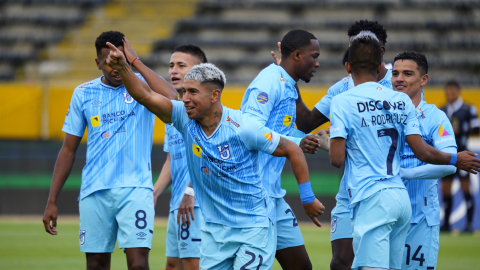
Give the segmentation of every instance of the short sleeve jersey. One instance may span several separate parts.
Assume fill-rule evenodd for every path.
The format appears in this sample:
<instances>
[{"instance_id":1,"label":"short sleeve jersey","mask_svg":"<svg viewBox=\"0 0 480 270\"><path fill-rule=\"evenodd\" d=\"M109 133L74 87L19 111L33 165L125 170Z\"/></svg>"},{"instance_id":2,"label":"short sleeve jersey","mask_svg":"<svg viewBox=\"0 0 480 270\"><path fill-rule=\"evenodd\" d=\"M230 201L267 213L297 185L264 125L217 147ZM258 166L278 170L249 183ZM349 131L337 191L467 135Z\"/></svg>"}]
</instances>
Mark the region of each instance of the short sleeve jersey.
<instances>
[{"instance_id":1,"label":"short sleeve jersey","mask_svg":"<svg viewBox=\"0 0 480 270\"><path fill-rule=\"evenodd\" d=\"M143 106L136 102L128 93L123 85L116 87L109 86L101 82L101 77L76 87L74 91L62 130L66 133L82 138L86 127L88 131L86 164L82 172L82 181L79 200L98 190L125 187L142 187L153 189L151 169L151 154L154 119L154 115Z\"/></svg>"},{"instance_id":2,"label":"short sleeve jersey","mask_svg":"<svg viewBox=\"0 0 480 270\"><path fill-rule=\"evenodd\" d=\"M169 153L170 157L170 168L172 180L170 208L170 212L177 210L183 198L186 189L191 181L188 169L188 165L184 140L182 134L170 124L165 124L165 129L166 131L164 143L164 151ZM194 206L198 208L198 202L196 199Z\"/></svg>"},{"instance_id":3,"label":"short sleeve jersey","mask_svg":"<svg viewBox=\"0 0 480 270\"><path fill-rule=\"evenodd\" d=\"M400 159L398 151L404 144L405 135L420 134L418 121L415 116L415 108L410 99L406 94L394 91L375 82L365 82L346 92L338 95L332 99L330 119L331 124L330 131L330 138L346 138L346 148L345 173L351 209L358 202L367 198L379 190L386 188L406 188L399 177Z\"/></svg>"},{"instance_id":4,"label":"short sleeve jersey","mask_svg":"<svg viewBox=\"0 0 480 270\"><path fill-rule=\"evenodd\" d=\"M329 117L330 111L331 102L334 97L355 87L352 77L347 76L333 85L329 88L327 93L315 106L316 109L326 117ZM339 187L339 191L335 197L345 199L349 198L346 186L346 174L344 174ZM391 82L392 71L388 69L383 79L377 82L387 88L393 89Z\"/></svg>"},{"instance_id":5,"label":"short sleeve jersey","mask_svg":"<svg viewBox=\"0 0 480 270\"><path fill-rule=\"evenodd\" d=\"M244 95L241 106L241 111L248 114L252 114L265 120L266 122L265 126L281 135L295 136L296 106L296 101L299 96L295 87L296 82L283 68L274 64L271 64L259 73L249 86ZM285 157L275 157L262 152L259 153L260 171L262 178L263 184L271 197L280 198L284 196L286 192L281 187L281 175L286 159Z\"/></svg>"},{"instance_id":6,"label":"short sleeve jersey","mask_svg":"<svg viewBox=\"0 0 480 270\"><path fill-rule=\"evenodd\" d=\"M210 136L206 135L198 122L188 117L183 102L172 101L173 106L172 117L172 122L174 126L184 137L189 170L196 196L203 214L205 222L215 223L237 228L254 227L266 227L275 218L273 208L266 191L261 182L259 171L258 155L259 151L269 154L274 152L280 140L280 135L263 126L260 122L239 111L224 107L220 122L215 130Z\"/></svg>"},{"instance_id":7,"label":"short sleeve jersey","mask_svg":"<svg viewBox=\"0 0 480 270\"><path fill-rule=\"evenodd\" d=\"M451 124L444 112L440 110L434 105L428 104L422 100L416 108L416 114L420 127L421 134L425 142L439 150L449 147L456 147L455 138ZM408 191L412 207L412 223L418 223L425 217L429 226L440 225L440 209L438 195L438 183L437 179L426 180L422 179L420 180L405 180L403 181ZM406 141L400 152L400 167L408 169L428 164L417 159Z\"/></svg>"}]
</instances>

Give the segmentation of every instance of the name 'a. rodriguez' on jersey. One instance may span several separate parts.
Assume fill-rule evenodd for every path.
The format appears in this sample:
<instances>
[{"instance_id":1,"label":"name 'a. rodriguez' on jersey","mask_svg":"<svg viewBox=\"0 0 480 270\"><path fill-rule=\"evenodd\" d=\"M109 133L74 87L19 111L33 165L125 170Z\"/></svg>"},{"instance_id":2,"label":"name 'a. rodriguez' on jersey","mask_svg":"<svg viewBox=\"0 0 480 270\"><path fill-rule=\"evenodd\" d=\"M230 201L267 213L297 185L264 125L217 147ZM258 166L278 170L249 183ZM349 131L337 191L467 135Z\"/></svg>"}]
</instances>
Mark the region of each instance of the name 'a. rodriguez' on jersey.
<instances>
[{"instance_id":1,"label":"name 'a. rodriguez' on jersey","mask_svg":"<svg viewBox=\"0 0 480 270\"><path fill-rule=\"evenodd\" d=\"M405 136L420 133L418 121L415 116L415 108L410 99L406 94L394 91L375 82L365 82L348 91L338 95L332 98L330 120L331 124L330 131L330 138L346 138L346 148L345 171L351 209L358 202L368 197L378 191L385 188L405 188L399 175L400 159L398 152L404 144Z\"/></svg>"}]
</instances>

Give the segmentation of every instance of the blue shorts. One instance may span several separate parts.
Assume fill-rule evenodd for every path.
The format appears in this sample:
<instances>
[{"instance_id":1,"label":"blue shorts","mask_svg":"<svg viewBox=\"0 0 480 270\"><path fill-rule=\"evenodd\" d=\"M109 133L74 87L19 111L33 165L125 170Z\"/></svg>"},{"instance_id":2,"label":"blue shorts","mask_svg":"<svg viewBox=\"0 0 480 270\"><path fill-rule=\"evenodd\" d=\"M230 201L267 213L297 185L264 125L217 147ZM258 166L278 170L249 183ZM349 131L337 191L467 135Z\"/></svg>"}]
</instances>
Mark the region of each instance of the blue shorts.
<instances>
[{"instance_id":1,"label":"blue shorts","mask_svg":"<svg viewBox=\"0 0 480 270\"><path fill-rule=\"evenodd\" d=\"M336 206L332 209L331 214L331 232L330 236L332 241L339 239L349 238L353 238L352 230L351 226L350 209L348 208L349 204L349 200L346 198L336 198Z\"/></svg>"},{"instance_id":2,"label":"blue shorts","mask_svg":"<svg viewBox=\"0 0 480 270\"><path fill-rule=\"evenodd\" d=\"M93 193L84 198L79 202L80 224L80 251L88 253L110 253L114 251L116 240L118 239L119 248L151 248L152 237L154 226L154 213L153 195L152 190L147 188L133 187L131 188L119 188L100 190Z\"/></svg>"},{"instance_id":3,"label":"blue shorts","mask_svg":"<svg viewBox=\"0 0 480 270\"><path fill-rule=\"evenodd\" d=\"M290 207L283 198L271 198L271 199L275 206L276 216L276 237L277 241L276 250L279 250L291 247L300 246L304 245L304 241L294 213L293 212Z\"/></svg>"},{"instance_id":4,"label":"blue shorts","mask_svg":"<svg viewBox=\"0 0 480 270\"><path fill-rule=\"evenodd\" d=\"M182 224L178 225L177 222L178 209L170 212L168 220L166 240L166 257L183 258L200 258L201 238L201 228L204 223L203 215L199 207L194 207L194 216L195 220L189 225L183 226Z\"/></svg>"},{"instance_id":5,"label":"blue shorts","mask_svg":"<svg viewBox=\"0 0 480 270\"><path fill-rule=\"evenodd\" d=\"M409 228L405 245L402 268L401 269L411 270L422 269L434 270L436 267L439 249L439 225L432 226L428 226L426 219L424 219L416 224L411 224Z\"/></svg>"},{"instance_id":6,"label":"blue shorts","mask_svg":"<svg viewBox=\"0 0 480 270\"><path fill-rule=\"evenodd\" d=\"M399 188L393 188L389 189L383 189L375 193L369 197L357 203L354 209L352 224L353 238L353 248L355 255L352 268L364 267L368 267L400 269L402 264L403 251L411 218L411 206L407 190Z\"/></svg>"},{"instance_id":7,"label":"blue shorts","mask_svg":"<svg viewBox=\"0 0 480 270\"><path fill-rule=\"evenodd\" d=\"M275 240L274 225L270 223L270 227L233 228L219 224L211 223L206 223L202 230L202 242L200 262L200 270L245 270L250 269L255 270L272 269L275 254Z\"/></svg>"}]
</instances>

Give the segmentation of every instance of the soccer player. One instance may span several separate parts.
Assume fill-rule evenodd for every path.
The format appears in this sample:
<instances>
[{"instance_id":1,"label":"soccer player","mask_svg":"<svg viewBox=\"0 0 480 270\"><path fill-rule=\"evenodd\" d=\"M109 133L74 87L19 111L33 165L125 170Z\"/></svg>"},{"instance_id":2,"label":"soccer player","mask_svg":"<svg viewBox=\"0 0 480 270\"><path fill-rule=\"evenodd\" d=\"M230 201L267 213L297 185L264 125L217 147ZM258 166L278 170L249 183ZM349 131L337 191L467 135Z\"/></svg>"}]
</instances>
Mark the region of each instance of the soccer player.
<instances>
[{"instance_id":1,"label":"soccer player","mask_svg":"<svg viewBox=\"0 0 480 270\"><path fill-rule=\"evenodd\" d=\"M467 152L452 154L442 152L426 144L421 137L418 121L415 116L415 108L407 94L396 92L376 82L382 67L381 46L376 36L369 32L360 32L352 41L349 51L349 58L346 68L354 80L355 88L334 97L331 102L330 157L332 165L339 167L345 162L346 181L352 218L353 248L355 255L352 268L369 269L373 268L386 269L400 269L402 262L402 256L412 211L407 191L399 175L399 156L397 149L403 147L405 139L415 155L419 160L433 164L455 165L471 172L478 171L480 166L480 160L473 158L475 154Z\"/></svg>"},{"instance_id":2,"label":"soccer player","mask_svg":"<svg viewBox=\"0 0 480 270\"><path fill-rule=\"evenodd\" d=\"M407 189L412 207L412 215L405 245L402 269L436 269L439 246L440 208L438 198L438 178L455 173L456 169L454 165L433 165L425 163L417 159L407 142L400 151L400 175ZM395 56L392 73L392 83L395 90L407 94L416 108L416 116L418 120L421 134L426 143L443 152L457 154L457 149L453 129L446 115L434 105L427 104L422 98L422 90L428 81L428 63L426 58L423 54L415 52L405 52Z\"/></svg>"},{"instance_id":3,"label":"soccer player","mask_svg":"<svg viewBox=\"0 0 480 270\"><path fill-rule=\"evenodd\" d=\"M352 235L348 197L347 191L345 187L345 173L340 184L339 191L336 196L336 205L331 212L331 238L332 258L330 266L331 270L346 270L350 269L354 258L354 253L352 247ZM327 93L315 106L311 112L301 98L300 91L298 95L296 110L298 116L296 120L298 129L306 133L310 132L319 126L329 121L330 109L330 104L333 97L348 90L353 88L354 84L350 75L342 79L329 88ZM386 30L380 23L366 20L360 20L351 25L348 31L350 42L362 31L369 31L377 37L380 43L382 51L382 66L381 71L377 76L378 83L386 87L391 88L391 71L385 68L385 64L383 61L383 56L385 52L385 45L387 41L387 35ZM319 131L321 141L325 142L320 145L320 148L328 151L329 143L325 131ZM348 49L342 60L344 65L348 60ZM272 53L275 60L280 63L279 59Z\"/></svg>"},{"instance_id":4,"label":"soccer player","mask_svg":"<svg viewBox=\"0 0 480 270\"><path fill-rule=\"evenodd\" d=\"M118 47L118 52L123 55L124 49L123 42L124 34L115 31L101 33L95 42L97 56L96 63L103 76L79 86L74 91L62 131L66 133L63 145L57 159L52 179L49 196L43 220L46 232L56 236L57 214L56 200L69 175L75 159L75 154L86 128L88 129L87 148L87 159L82 175L82 184L79 198L80 228L80 250L86 253L87 269L110 269L110 259L117 240L120 248L124 248L126 253L128 269L149 269L148 258L154 227L154 211L151 174L151 151L154 120L155 116L131 97L126 90L119 72L109 67L106 63L110 50L105 43L110 42ZM137 83L147 85L140 77L132 75L138 78ZM155 85L156 89L165 85Z\"/></svg>"},{"instance_id":5,"label":"soccer player","mask_svg":"<svg viewBox=\"0 0 480 270\"><path fill-rule=\"evenodd\" d=\"M296 83L300 79L308 83L313 76L318 65L319 47L318 41L314 35L304 30L292 30L283 37L281 44L281 61L279 65L273 64L262 70L248 87L242 100L241 111L256 118L267 127L282 135L305 137L304 133L295 130L297 91L295 87ZM282 157L277 157L264 153L259 153L259 161L263 184L275 205L276 217L277 244L275 257L284 270L289 269L313 269L307 252L305 248L303 238L294 213L283 198L286 192L281 186L281 175L286 159Z\"/></svg>"},{"instance_id":6,"label":"soccer player","mask_svg":"<svg viewBox=\"0 0 480 270\"><path fill-rule=\"evenodd\" d=\"M446 113L452 124L457 146L459 151L467 150L466 149L468 137L471 134L479 134L479 122L477 114L477 109L475 106L464 103L464 102L460 95L461 89L457 81L448 81L445 87L445 91L447 100L447 104L440 109ZM470 180L469 175L466 171L458 170L452 175L442 178L443 204L444 202L445 211L444 222L442 226L442 231L450 231L450 216L452 209L452 201L451 188L453 180L456 176L459 178L467 207L467 222L466 231L473 231L472 225L474 210L474 199L472 196L470 189Z\"/></svg>"},{"instance_id":7,"label":"soccer player","mask_svg":"<svg viewBox=\"0 0 480 270\"><path fill-rule=\"evenodd\" d=\"M202 229L202 242L200 264L200 269L270 269L273 263L275 246L273 206L261 182L259 171L258 152L262 151L278 156L286 156L290 160L299 185L309 184L307 163L301 149L291 142L240 111L235 111L221 105L220 97L226 80L224 74L212 64L202 64L193 67L184 78L184 90L183 102L171 100L138 83L138 79L132 72L120 51L108 42L108 46L114 50L107 60L110 66L119 72L131 95L155 114L164 122L173 124L183 136L187 148L187 157L192 184L206 223ZM319 224L315 217L323 212L321 203L315 198L311 189L300 189L302 199L312 202L303 205L306 213ZM298 143L301 139L291 138Z\"/></svg>"},{"instance_id":8,"label":"soccer player","mask_svg":"<svg viewBox=\"0 0 480 270\"><path fill-rule=\"evenodd\" d=\"M171 125L167 124L165 126L166 132L164 144L164 151L167 152L167 159L158 179L154 186L154 198L155 200L172 184L170 206L170 212L168 220L166 242L167 270L180 269L188 270L199 269L199 264L201 240L201 233L200 229L203 224L203 216L198 205L198 201L194 200L194 193L192 188L187 186L190 184L190 176L188 169L186 150L182 134L175 128ZM170 59L169 68L170 83L174 86L178 93L180 102L183 98L183 83L185 74L194 66L198 64L208 62L204 53L199 47L192 45L181 45L176 47ZM177 223L177 219L178 209L181 204L184 207L191 207L189 210L193 221L181 225ZM187 219L190 219L190 215L187 215ZM127 53L127 60L130 60ZM194 204L189 202L195 201Z\"/></svg>"}]
</instances>

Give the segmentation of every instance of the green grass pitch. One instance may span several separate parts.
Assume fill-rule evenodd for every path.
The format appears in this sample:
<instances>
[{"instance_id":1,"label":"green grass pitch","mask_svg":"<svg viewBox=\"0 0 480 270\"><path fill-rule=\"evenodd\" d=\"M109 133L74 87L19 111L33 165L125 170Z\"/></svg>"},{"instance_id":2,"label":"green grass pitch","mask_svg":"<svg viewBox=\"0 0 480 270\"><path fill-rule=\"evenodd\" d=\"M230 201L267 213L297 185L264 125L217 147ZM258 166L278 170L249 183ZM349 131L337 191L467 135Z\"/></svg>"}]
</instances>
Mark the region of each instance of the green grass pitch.
<instances>
[{"instance_id":1,"label":"green grass pitch","mask_svg":"<svg viewBox=\"0 0 480 270\"><path fill-rule=\"evenodd\" d=\"M59 217L58 236L50 236L44 231L40 216L27 218L23 217L16 217L0 216L0 270L32 270L55 269L85 269L85 256L79 251L78 238L78 217ZM440 251L437 269L441 270L458 269L479 269L480 261L478 254L480 250L480 238L469 235L454 236L442 234L440 240ZM306 244L306 247L313 264L313 269L328 269L331 256L328 225L319 229L310 224L300 224ZM150 254L150 266L151 270L160 269L165 269L165 247L164 242L165 238L166 224L165 220L156 220L152 250ZM116 249L112 256L112 269L126 269L126 259L122 250ZM281 269L275 261L274 269Z\"/></svg>"}]
</instances>

